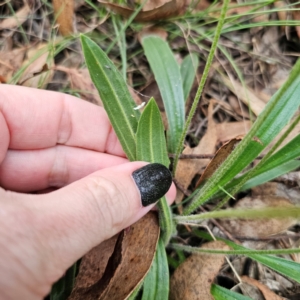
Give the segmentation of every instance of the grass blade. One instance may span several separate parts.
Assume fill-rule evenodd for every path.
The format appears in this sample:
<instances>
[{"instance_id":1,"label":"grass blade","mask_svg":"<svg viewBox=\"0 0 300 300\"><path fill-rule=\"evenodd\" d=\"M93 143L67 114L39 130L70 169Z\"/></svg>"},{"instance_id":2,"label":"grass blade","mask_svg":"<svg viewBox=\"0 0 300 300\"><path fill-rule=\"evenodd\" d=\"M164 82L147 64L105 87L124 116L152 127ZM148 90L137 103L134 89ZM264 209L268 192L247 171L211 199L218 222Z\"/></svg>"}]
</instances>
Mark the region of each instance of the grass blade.
<instances>
[{"instance_id":1,"label":"grass blade","mask_svg":"<svg viewBox=\"0 0 300 300\"><path fill-rule=\"evenodd\" d=\"M300 135L298 135L287 144L266 160L264 164L260 166L256 172L253 174L258 175L260 175L259 174L270 170L283 164L288 162L293 161L299 157L300 157Z\"/></svg>"},{"instance_id":2,"label":"grass blade","mask_svg":"<svg viewBox=\"0 0 300 300\"><path fill-rule=\"evenodd\" d=\"M247 190L258 185L265 183L285 174L286 174L300 167L300 161L298 160L293 160L288 162L287 162L277 166L262 173L261 174L254 177L249 180L241 187L241 191Z\"/></svg>"},{"instance_id":3,"label":"grass blade","mask_svg":"<svg viewBox=\"0 0 300 300\"><path fill-rule=\"evenodd\" d=\"M278 151L274 154L269 157L263 164L259 164L253 173L253 177L246 182L242 187L241 190L245 190L255 186L271 180L277 177L287 173L299 167L299 161L295 159L300 158L300 150L299 146L300 142L300 135L298 135ZM238 184L247 174L247 173L242 176L234 180L228 184L224 189L229 190L234 186Z\"/></svg>"},{"instance_id":4,"label":"grass blade","mask_svg":"<svg viewBox=\"0 0 300 300\"><path fill-rule=\"evenodd\" d=\"M275 138L289 121L299 106L300 102L300 97L298 96L300 92L300 78L299 74L300 70L300 61L299 59L292 71L288 80L283 86L272 98L268 103L263 111L258 117L250 131L233 152L232 152L221 166L206 183L200 191L198 197L185 209L184 214L189 214L215 194L219 190L219 186L223 186L231 180L251 162L255 159L260 152Z\"/></svg>"},{"instance_id":5,"label":"grass blade","mask_svg":"<svg viewBox=\"0 0 300 300\"><path fill-rule=\"evenodd\" d=\"M284 259L279 257L269 255L251 254L247 254L247 256L254 260L255 260L272 269L283 275L288 277L294 280L299 283L300 283L300 276L299 278L300 270L300 264L293 261ZM248 249L242 246L236 244L230 241L224 240L225 243L231 247L236 250L247 250L251 251L251 249Z\"/></svg>"},{"instance_id":6,"label":"grass blade","mask_svg":"<svg viewBox=\"0 0 300 300\"><path fill-rule=\"evenodd\" d=\"M285 259L271 255L262 254L258 254L252 253L260 250L255 250L244 247L233 242L222 238L216 238L224 242L233 249L237 251L249 251L249 253L245 254L248 257L259 262L268 267L285 276L294 280L300 284L300 276L299 278L300 270L300 264L290 260ZM213 240L211 236L205 232L201 232L197 230L195 231L196 235L204 238L209 241ZM278 250L284 252L291 249L282 249ZM277 251L275 250L268 250L271 251ZM295 249L298 250L300 249Z\"/></svg>"}]
</instances>

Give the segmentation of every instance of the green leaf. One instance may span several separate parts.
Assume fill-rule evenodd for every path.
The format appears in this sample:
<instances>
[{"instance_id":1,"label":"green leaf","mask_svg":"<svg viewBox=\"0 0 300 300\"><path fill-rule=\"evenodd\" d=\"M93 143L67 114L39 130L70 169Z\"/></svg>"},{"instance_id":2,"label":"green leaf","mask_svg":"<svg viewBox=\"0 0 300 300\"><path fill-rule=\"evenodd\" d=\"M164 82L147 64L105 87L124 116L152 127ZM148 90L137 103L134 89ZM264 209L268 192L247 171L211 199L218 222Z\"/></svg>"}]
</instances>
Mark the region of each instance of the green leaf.
<instances>
[{"instance_id":1,"label":"green leaf","mask_svg":"<svg viewBox=\"0 0 300 300\"><path fill-rule=\"evenodd\" d=\"M143 285L143 281L141 281L136 287L134 290L127 299L128 300L135 300L137 296L138 296L141 289Z\"/></svg>"},{"instance_id":2,"label":"green leaf","mask_svg":"<svg viewBox=\"0 0 300 300\"><path fill-rule=\"evenodd\" d=\"M300 147L298 147L300 140L300 135L298 135L274 154L270 156L267 160L263 161L256 166L252 173L250 178L244 183L240 189L242 191L246 190L269 181L282 175L292 171L299 167L300 167L300 161L295 159L300 158ZM224 190L228 191L229 193L247 177L249 177L249 171L237 178L235 178L224 187ZM214 196L214 198L218 198L223 196L225 194L221 191L218 191Z\"/></svg>"},{"instance_id":3,"label":"green leaf","mask_svg":"<svg viewBox=\"0 0 300 300\"><path fill-rule=\"evenodd\" d=\"M258 175L264 172L274 169L274 168L286 163L293 161L299 157L300 157L300 135L298 135L288 143L274 154L267 159L265 163L258 168L254 174Z\"/></svg>"},{"instance_id":4,"label":"green leaf","mask_svg":"<svg viewBox=\"0 0 300 300\"><path fill-rule=\"evenodd\" d=\"M284 259L276 256L263 254L255 254L249 253L244 255L247 256L254 260L255 260L274 270L283 275L294 280L300 284L300 276L299 278L300 270L300 264L293 261ZM216 239L224 242L233 249L238 251L241 250L252 252L257 250L247 248L225 239L221 238ZM197 230L196 232L195 232L197 236L202 237L209 241L213 240L211 236L205 232L201 232Z\"/></svg>"},{"instance_id":5,"label":"green leaf","mask_svg":"<svg viewBox=\"0 0 300 300\"><path fill-rule=\"evenodd\" d=\"M184 99L186 100L188 97L195 79L196 74L199 63L199 61L198 57L195 53L191 53L191 54L186 56L183 60L181 64L180 69L183 85Z\"/></svg>"},{"instance_id":6,"label":"green leaf","mask_svg":"<svg viewBox=\"0 0 300 300\"><path fill-rule=\"evenodd\" d=\"M144 281L143 293L142 300L163 300L168 299L169 291L169 274L168 263L165 249L163 241L159 239L157 247L156 254L151 267Z\"/></svg>"},{"instance_id":7,"label":"green leaf","mask_svg":"<svg viewBox=\"0 0 300 300\"><path fill-rule=\"evenodd\" d=\"M299 167L300 161L295 159L300 158L300 146L299 148L300 140L300 135L298 135L274 154L267 159L263 164L259 164L252 174L252 178L247 181L241 188L241 190L246 190L269 181L277 177L287 173ZM243 175L237 178L233 179L230 183L225 186L225 190L230 192L232 188L240 183L248 174L248 172Z\"/></svg>"},{"instance_id":8,"label":"green leaf","mask_svg":"<svg viewBox=\"0 0 300 300\"><path fill-rule=\"evenodd\" d=\"M178 146L181 134L184 128L185 116L184 97L180 69L168 44L158 36L147 36L142 38L142 45L149 63L153 72L161 94L168 120L169 130L167 134L168 140L168 152L174 153Z\"/></svg>"},{"instance_id":9,"label":"green leaf","mask_svg":"<svg viewBox=\"0 0 300 300\"><path fill-rule=\"evenodd\" d=\"M245 137L212 176L204 185L192 203L183 211L186 216L210 198L219 190L219 186L224 186L256 158L259 153L275 138L289 121L298 108L300 103L300 78L299 74L300 70L300 61L299 59L291 72L290 77L280 90L276 93L268 103L263 111L259 116L249 132Z\"/></svg>"},{"instance_id":10,"label":"green leaf","mask_svg":"<svg viewBox=\"0 0 300 300\"><path fill-rule=\"evenodd\" d=\"M165 137L164 133L164 129L159 109L154 99L151 98L144 110L140 119L136 135L137 151L137 160L141 160L154 163L154 162L164 164L167 168L169 165L169 159L167 154ZM173 232L172 214L165 197L163 197L157 204L160 216L159 218L160 222L160 227L162 231L162 238L167 245Z\"/></svg>"},{"instance_id":11,"label":"green leaf","mask_svg":"<svg viewBox=\"0 0 300 300\"><path fill-rule=\"evenodd\" d=\"M155 98L151 98L145 108L140 119L136 135L137 145L137 160L143 160L143 161L160 163L168 167L170 162L168 157L164 132L164 128L159 109L154 99Z\"/></svg>"},{"instance_id":12,"label":"green leaf","mask_svg":"<svg viewBox=\"0 0 300 300\"><path fill-rule=\"evenodd\" d=\"M250 189L251 188L264 183L272 180L278 177L279 176L286 174L300 167L300 161L298 160L293 160L288 162L287 162L272 168L254 177L249 180L242 186L241 191Z\"/></svg>"},{"instance_id":13,"label":"green leaf","mask_svg":"<svg viewBox=\"0 0 300 300\"><path fill-rule=\"evenodd\" d=\"M125 82L121 75L114 65L104 52L99 48L97 44L85 36L81 34L81 41L87 67L88 67L92 80L96 87L99 93L105 109L108 115L112 125L122 146L125 153L130 161L134 161L136 158L136 148L135 135L140 115L139 111L134 109L136 105L132 99Z\"/></svg>"},{"instance_id":14,"label":"green leaf","mask_svg":"<svg viewBox=\"0 0 300 300\"><path fill-rule=\"evenodd\" d=\"M71 293L74 286L75 280L76 271L77 267L77 263L76 263L68 269L65 275L61 278L55 283L53 284L50 295L50 300L66 300L69 296Z\"/></svg>"},{"instance_id":15,"label":"green leaf","mask_svg":"<svg viewBox=\"0 0 300 300\"><path fill-rule=\"evenodd\" d=\"M252 254L247 254L247 256L254 260L255 260L272 269L283 275L288 277L296 281L296 282L300 283L300 264L293 261L274 256L270 255ZM242 246L236 244L230 241L226 240L223 241L229 246L236 250L247 250L251 251L251 249L246 248Z\"/></svg>"},{"instance_id":16,"label":"green leaf","mask_svg":"<svg viewBox=\"0 0 300 300\"><path fill-rule=\"evenodd\" d=\"M237 293L227 289L215 284L212 284L211 291L211 293L214 298L214 300L250 300L252 299L248 297Z\"/></svg>"}]
</instances>

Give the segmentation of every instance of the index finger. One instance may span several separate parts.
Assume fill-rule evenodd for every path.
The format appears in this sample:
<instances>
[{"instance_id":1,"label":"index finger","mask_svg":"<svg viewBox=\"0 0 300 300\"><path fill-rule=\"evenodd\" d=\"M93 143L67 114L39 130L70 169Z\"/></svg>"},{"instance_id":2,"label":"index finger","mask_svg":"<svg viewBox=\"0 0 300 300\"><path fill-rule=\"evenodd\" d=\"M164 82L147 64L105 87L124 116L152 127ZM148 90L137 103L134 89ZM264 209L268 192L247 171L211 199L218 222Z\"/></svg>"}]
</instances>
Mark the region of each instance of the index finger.
<instances>
[{"instance_id":1,"label":"index finger","mask_svg":"<svg viewBox=\"0 0 300 300\"><path fill-rule=\"evenodd\" d=\"M69 95L60 93L17 86L7 85L2 84L0 87L0 122L7 126L0 126L0 135L3 142L0 146L0 157L3 144L8 148L18 150L29 150L47 148L52 147L58 144L83 148L112 154L126 157L109 121L107 114L103 108Z\"/></svg>"}]
</instances>

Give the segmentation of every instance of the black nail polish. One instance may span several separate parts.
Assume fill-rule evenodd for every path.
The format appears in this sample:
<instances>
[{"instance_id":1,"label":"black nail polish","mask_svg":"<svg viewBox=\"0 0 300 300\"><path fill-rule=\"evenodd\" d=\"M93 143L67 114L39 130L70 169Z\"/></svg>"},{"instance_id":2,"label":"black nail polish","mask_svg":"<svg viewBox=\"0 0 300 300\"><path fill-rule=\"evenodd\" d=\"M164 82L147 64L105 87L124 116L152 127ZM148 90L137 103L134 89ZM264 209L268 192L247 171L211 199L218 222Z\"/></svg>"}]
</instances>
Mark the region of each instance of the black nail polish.
<instances>
[{"instance_id":1,"label":"black nail polish","mask_svg":"<svg viewBox=\"0 0 300 300\"><path fill-rule=\"evenodd\" d=\"M152 163L154 164L149 164L133 172L132 175L139 190L140 190L141 196L142 205L147 206L155 202L165 195L169 189L172 183L172 176L170 171L164 165L157 163Z\"/></svg>"}]
</instances>

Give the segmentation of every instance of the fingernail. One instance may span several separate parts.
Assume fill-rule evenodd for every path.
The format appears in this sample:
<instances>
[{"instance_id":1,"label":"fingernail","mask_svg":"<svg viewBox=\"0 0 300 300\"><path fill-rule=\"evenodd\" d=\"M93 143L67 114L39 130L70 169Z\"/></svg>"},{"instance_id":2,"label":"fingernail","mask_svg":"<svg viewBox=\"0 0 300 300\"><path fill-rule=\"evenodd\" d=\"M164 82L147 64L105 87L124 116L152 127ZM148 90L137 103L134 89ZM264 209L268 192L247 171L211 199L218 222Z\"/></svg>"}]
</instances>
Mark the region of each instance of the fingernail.
<instances>
[{"instance_id":1,"label":"fingernail","mask_svg":"<svg viewBox=\"0 0 300 300\"><path fill-rule=\"evenodd\" d=\"M141 200L144 207L154 203L166 194L170 187L172 183L172 177L171 173L168 168L161 164L157 163L152 163L154 164L149 164L137 170L132 173L133 178L141 194Z\"/></svg>"}]
</instances>

